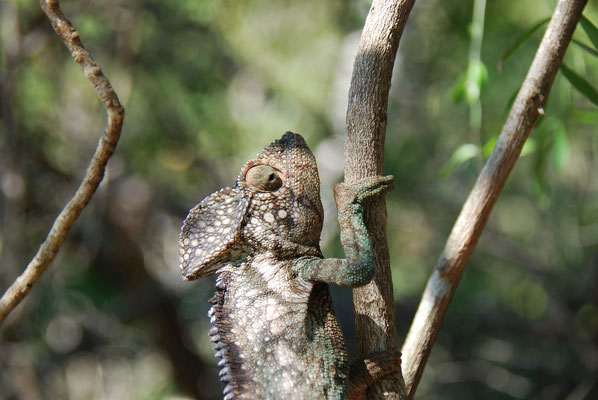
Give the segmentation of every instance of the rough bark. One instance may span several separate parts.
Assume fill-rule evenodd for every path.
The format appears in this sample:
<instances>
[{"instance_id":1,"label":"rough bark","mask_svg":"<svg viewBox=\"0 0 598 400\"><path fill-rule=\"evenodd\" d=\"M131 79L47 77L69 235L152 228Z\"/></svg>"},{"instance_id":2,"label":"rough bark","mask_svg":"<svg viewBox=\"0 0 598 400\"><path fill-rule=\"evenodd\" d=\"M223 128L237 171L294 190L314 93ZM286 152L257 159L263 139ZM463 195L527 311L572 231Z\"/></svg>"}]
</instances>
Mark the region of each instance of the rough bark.
<instances>
[{"instance_id":1,"label":"rough bark","mask_svg":"<svg viewBox=\"0 0 598 400\"><path fill-rule=\"evenodd\" d=\"M8 315L26 296L54 259L74 223L89 202L103 178L107 162L116 148L120 135L124 118L124 109L111 85L80 40L78 32L66 18L60 9L58 0L40 0L40 6L51 22L55 31L70 51L73 58L82 68L84 74L92 84L107 111L108 119L104 134L101 138L81 184L72 198L57 217L48 235L35 256L24 271L7 290L0 300L0 326Z\"/></svg>"},{"instance_id":2,"label":"rough bark","mask_svg":"<svg viewBox=\"0 0 598 400\"><path fill-rule=\"evenodd\" d=\"M384 151L384 144L387 121L387 107L393 67L401 35L415 0L405 1L374 0L365 24L356 56L351 83L346 121L345 162L345 181L350 184L369 176L383 175ZM396 350L398 345L394 316L394 301L388 249L386 237L386 208L384 199L379 199L370 204L366 209L365 219L373 244L376 256L374 280L367 286L353 290L358 353L364 357L375 351ZM395 374L390 376L371 387L368 391L367 398L406 398L403 379L400 370Z\"/></svg>"},{"instance_id":3,"label":"rough bark","mask_svg":"<svg viewBox=\"0 0 598 400\"><path fill-rule=\"evenodd\" d=\"M463 270L485 226L491 211L524 145L540 115L544 115L544 107L557 72L587 0L560 0L557 6L526 77L518 94L493 152L481 172L458 217L426 287L413 322L403 347L403 361L405 381L411 398L413 397L447 309L452 299L462 275Z\"/></svg>"}]
</instances>

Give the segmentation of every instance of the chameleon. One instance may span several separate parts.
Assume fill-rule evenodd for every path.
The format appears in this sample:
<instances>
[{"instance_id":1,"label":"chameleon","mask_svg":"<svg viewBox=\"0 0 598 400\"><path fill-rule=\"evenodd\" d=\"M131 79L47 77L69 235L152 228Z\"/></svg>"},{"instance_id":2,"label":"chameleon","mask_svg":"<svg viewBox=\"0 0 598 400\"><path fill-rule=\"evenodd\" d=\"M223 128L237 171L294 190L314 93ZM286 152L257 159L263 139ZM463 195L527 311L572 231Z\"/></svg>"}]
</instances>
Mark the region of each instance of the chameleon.
<instances>
[{"instance_id":1,"label":"chameleon","mask_svg":"<svg viewBox=\"0 0 598 400\"><path fill-rule=\"evenodd\" d=\"M364 203L389 192L393 187L393 176L367 178L353 185L337 184L334 189L345 259L324 258L319 243L323 222L323 210L320 198L320 184L316 160L302 136L287 131L282 137L264 148L262 152L243 166L233 187L226 187L208 196L190 211L182 226L179 243L179 253L183 279L188 281L216 274L216 293L210 301L212 305L208 313L212 324L209 334L218 358L220 380L224 383L223 400L244 399L345 399L363 395L365 388L378 378L397 369L400 359L399 352L376 353L369 359L358 361L350 365L342 332L334 312L329 286L357 287L367 284L373 277L374 252L363 219Z\"/></svg>"}]
</instances>

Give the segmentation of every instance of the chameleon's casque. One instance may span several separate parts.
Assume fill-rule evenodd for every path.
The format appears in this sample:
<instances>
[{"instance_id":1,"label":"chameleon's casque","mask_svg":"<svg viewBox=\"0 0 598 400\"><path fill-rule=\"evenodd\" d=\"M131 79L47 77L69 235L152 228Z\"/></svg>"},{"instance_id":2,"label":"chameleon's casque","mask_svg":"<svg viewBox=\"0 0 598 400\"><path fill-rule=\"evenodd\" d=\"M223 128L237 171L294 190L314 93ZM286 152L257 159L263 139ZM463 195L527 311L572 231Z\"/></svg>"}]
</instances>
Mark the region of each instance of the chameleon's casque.
<instances>
[{"instance_id":1,"label":"chameleon's casque","mask_svg":"<svg viewBox=\"0 0 598 400\"><path fill-rule=\"evenodd\" d=\"M392 189L392 177L371 178L354 185L336 185L335 192L341 227L341 238L347 259L324 259L319 248L319 241L323 220L318 173L315 159L301 135L287 132L283 137L266 147L255 159L248 161L241 170L234 187L223 189L209 196L191 210L183 225L179 242L182 273L187 281L217 273L216 294L211 300L210 318L213 325L210 334L219 361L221 381L225 382L224 399L344 399L349 397L350 384L366 382L360 377L349 379L349 368L343 336L333 310L328 283L352 287L363 285L371 279L373 271L373 255L370 241L363 222L363 203ZM396 363L397 357L391 358L391 364Z\"/></svg>"}]
</instances>

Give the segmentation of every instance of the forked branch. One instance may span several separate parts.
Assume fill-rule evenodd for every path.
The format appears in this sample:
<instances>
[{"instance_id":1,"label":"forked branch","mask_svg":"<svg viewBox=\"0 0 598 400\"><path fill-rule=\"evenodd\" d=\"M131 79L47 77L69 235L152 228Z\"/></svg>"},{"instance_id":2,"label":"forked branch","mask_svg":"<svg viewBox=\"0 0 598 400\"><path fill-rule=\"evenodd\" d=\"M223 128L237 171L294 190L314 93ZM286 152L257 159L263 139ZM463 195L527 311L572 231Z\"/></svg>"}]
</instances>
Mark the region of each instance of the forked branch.
<instances>
[{"instance_id":1,"label":"forked branch","mask_svg":"<svg viewBox=\"0 0 598 400\"><path fill-rule=\"evenodd\" d=\"M92 84L107 111L108 117L105 131L99 142L82 182L74 195L55 220L53 225L45 240L41 245L37 253L25 270L6 291L0 300L0 326L8 315L26 296L54 259L72 226L89 202L103 178L107 162L116 148L120 135L124 118L124 109L111 85L80 40L78 32L66 18L60 9L58 0L40 0L40 6L51 22L55 31L69 49L74 60L82 67L84 75Z\"/></svg>"},{"instance_id":2,"label":"forked branch","mask_svg":"<svg viewBox=\"0 0 598 400\"><path fill-rule=\"evenodd\" d=\"M544 107L554 80L567 48L587 0L560 0L557 6L526 77L518 94L493 152L481 172L458 217L426 287L417 312L403 347L403 363L405 380L411 399L413 397L446 312L459 283L464 268L485 226L491 211L525 143L540 115L544 114Z\"/></svg>"}]
</instances>

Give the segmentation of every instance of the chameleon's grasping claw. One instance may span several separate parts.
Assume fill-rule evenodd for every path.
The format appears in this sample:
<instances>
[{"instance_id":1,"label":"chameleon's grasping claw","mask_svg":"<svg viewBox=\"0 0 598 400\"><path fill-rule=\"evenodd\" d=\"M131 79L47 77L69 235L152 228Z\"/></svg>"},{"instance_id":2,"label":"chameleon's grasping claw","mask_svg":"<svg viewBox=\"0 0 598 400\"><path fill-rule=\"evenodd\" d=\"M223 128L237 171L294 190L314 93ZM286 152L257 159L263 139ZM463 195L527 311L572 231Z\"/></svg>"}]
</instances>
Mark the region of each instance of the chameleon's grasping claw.
<instances>
[{"instance_id":1,"label":"chameleon's grasping claw","mask_svg":"<svg viewBox=\"0 0 598 400\"><path fill-rule=\"evenodd\" d=\"M378 176L365 178L354 184L341 183L334 186L334 193L337 206L339 210L350 204L357 204L362 205L378 197L389 193L394 187L394 176L391 175L387 176Z\"/></svg>"}]
</instances>

